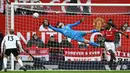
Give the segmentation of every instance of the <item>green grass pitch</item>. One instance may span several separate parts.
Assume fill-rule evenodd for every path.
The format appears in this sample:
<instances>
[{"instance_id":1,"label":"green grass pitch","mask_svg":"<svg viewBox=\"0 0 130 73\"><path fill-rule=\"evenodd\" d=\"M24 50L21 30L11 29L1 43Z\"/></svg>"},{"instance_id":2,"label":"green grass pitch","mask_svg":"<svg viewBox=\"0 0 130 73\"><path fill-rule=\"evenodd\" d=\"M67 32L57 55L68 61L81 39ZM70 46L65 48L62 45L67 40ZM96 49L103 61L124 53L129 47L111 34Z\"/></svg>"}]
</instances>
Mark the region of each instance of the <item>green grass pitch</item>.
<instances>
[{"instance_id":1,"label":"green grass pitch","mask_svg":"<svg viewBox=\"0 0 130 73\"><path fill-rule=\"evenodd\" d=\"M85 70L81 71L76 71L78 70L74 71L68 71L70 70L65 71L67 70L63 71L46 71L42 70L44 71L25 71L27 72L21 71L11 71L5 72L1 71L0 73L130 73L130 70L126 70L116 71L111 70L111 71L102 70L100 71L97 70L96 72L96 70L92 71L94 70L90 71Z\"/></svg>"}]
</instances>

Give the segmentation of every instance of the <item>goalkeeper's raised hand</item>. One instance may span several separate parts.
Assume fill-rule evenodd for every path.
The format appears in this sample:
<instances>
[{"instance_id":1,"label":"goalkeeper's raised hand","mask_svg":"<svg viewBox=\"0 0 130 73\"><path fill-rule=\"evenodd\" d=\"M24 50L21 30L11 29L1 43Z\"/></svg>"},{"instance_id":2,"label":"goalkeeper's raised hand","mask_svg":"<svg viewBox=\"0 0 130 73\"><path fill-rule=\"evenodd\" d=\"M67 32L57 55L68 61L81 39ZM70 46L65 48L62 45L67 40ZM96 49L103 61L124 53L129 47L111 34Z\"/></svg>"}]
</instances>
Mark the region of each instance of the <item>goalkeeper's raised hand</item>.
<instances>
[{"instance_id":1,"label":"goalkeeper's raised hand","mask_svg":"<svg viewBox=\"0 0 130 73\"><path fill-rule=\"evenodd\" d=\"M87 18L83 18L79 21L82 22Z\"/></svg>"},{"instance_id":2,"label":"goalkeeper's raised hand","mask_svg":"<svg viewBox=\"0 0 130 73\"><path fill-rule=\"evenodd\" d=\"M126 38L129 38L128 34L127 36L126 34Z\"/></svg>"}]
</instances>

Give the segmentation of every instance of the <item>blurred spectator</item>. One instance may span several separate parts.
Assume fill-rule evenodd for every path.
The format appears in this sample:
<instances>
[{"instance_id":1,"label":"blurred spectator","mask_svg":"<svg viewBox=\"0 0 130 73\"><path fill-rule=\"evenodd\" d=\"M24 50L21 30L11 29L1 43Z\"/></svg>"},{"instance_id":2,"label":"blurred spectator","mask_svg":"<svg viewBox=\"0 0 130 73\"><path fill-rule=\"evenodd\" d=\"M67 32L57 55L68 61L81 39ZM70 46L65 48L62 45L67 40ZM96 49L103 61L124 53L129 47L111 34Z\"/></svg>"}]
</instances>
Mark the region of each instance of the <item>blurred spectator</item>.
<instances>
[{"instance_id":1,"label":"blurred spectator","mask_svg":"<svg viewBox=\"0 0 130 73\"><path fill-rule=\"evenodd\" d=\"M38 5L33 6L32 4L31 9L34 9L43 10L43 6L41 5L42 6ZM43 3L39 0L31 0L31 3Z\"/></svg>"},{"instance_id":2,"label":"blurred spectator","mask_svg":"<svg viewBox=\"0 0 130 73\"><path fill-rule=\"evenodd\" d=\"M67 48L72 48L72 44L69 42L67 37L64 37L60 43L60 47Z\"/></svg>"},{"instance_id":3,"label":"blurred spectator","mask_svg":"<svg viewBox=\"0 0 130 73\"><path fill-rule=\"evenodd\" d=\"M15 10L15 14L18 15L31 15L36 12L40 14L46 14L48 13L44 12L45 8L44 10L43 6L37 5L30 5L32 6L24 5L18 5L20 6L16 6L14 10ZM16 3L41 3L41 1L39 0L29 0L31 1L27 0L15 0ZM7 1L8 1L9 0L7 0ZM42 11L39 11L40 10Z\"/></svg>"},{"instance_id":4,"label":"blurred spectator","mask_svg":"<svg viewBox=\"0 0 130 73\"><path fill-rule=\"evenodd\" d=\"M50 24L48 20L46 19L45 18L42 24L39 28L39 31L54 31L46 26Z\"/></svg>"},{"instance_id":5,"label":"blurred spectator","mask_svg":"<svg viewBox=\"0 0 130 73\"><path fill-rule=\"evenodd\" d=\"M27 42L27 47L35 46L39 48L43 48L44 46L44 44L38 36L37 34L33 34L32 39Z\"/></svg>"},{"instance_id":6,"label":"blurred spectator","mask_svg":"<svg viewBox=\"0 0 130 73\"><path fill-rule=\"evenodd\" d=\"M90 44L84 44L86 43L79 42L78 44L78 48L88 48L88 45Z\"/></svg>"},{"instance_id":7,"label":"blurred spectator","mask_svg":"<svg viewBox=\"0 0 130 73\"><path fill-rule=\"evenodd\" d=\"M83 15L90 14L91 12L91 6L83 6L83 12L82 10ZM87 3L85 4L91 4L91 0L87 0Z\"/></svg>"},{"instance_id":8,"label":"blurred spectator","mask_svg":"<svg viewBox=\"0 0 130 73\"><path fill-rule=\"evenodd\" d=\"M23 9L27 7L23 5L24 6L16 6L15 9L15 14L18 15L27 15L28 14L30 10L25 9ZM25 3L27 1L23 1L19 0L21 1L14 1L17 3ZM32 13L33 12L29 13L32 14Z\"/></svg>"},{"instance_id":9,"label":"blurred spectator","mask_svg":"<svg viewBox=\"0 0 130 73\"><path fill-rule=\"evenodd\" d=\"M50 47L48 48L53 47L59 47L59 43L55 40L54 36L51 36L47 44L47 47Z\"/></svg>"},{"instance_id":10,"label":"blurred spectator","mask_svg":"<svg viewBox=\"0 0 130 73\"><path fill-rule=\"evenodd\" d=\"M127 22L125 22L121 27L121 31L126 31L129 26Z\"/></svg>"},{"instance_id":11,"label":"blurred spectator","mask_svg":"<svg viewBox=\"0 0 130 73\"><path fill-rule=\"evenodd\" d=\"M114 44L115 42L115 46L117 49L120 45L121 47L120 43L120 39L121 41L120 36L121 38L120 33L117 32L115 35L115 39ZM124 32L126 31L129 26L127 22L126 22L121 26L120 30Z\"/></svg>"},{"instance_id":12,"label":"blurred spectator","mask_svg":"<svg viewBox=\"0 0 130 73\"><path fill-rule=\"evenodd\" d=\"M104 45L105 39L102 35L98 35L97 38L97 39L96 43L101 45L99 46L103 48L106 47Z\"/></svg>"},{"instance_id":13,"label":"blurred spectator","mask_svg":"<svg viewBox=\"0 0 130 73\"><path fill-rule=\"evenodd\" d=\"M3 58L1 54L0 56L0 71L1 71L3 67L2 68L3 64ZM4 36L3 35L1 31L0 33L0 47L1 47L1 43L3 39ZM1 53L1 48L0 50Z\"/></svg>"},{"instance_id":14,"label":"blurred spectator","mask_svg":"<svg viewBox=\"0 0 130 73\"><path fill-rule=\"evenodd\" d=\"M76 13L81 12L80 8L77 6L68 6L66 10L67 14L71 15L78 14ZM77 0L70 0L70 3L77 3Z\"/></svg>"},{"instance_id":15,"label":"blurred spectator","mask_svg":"<svg viewBox=\"0 0 130 73\"><path fill-rule=\"evenodd\" d=\"M84 14L82 15L90 14L90 10L89 6L84 6L83 9L82 13Z\"/></svg>"}]
</instances>

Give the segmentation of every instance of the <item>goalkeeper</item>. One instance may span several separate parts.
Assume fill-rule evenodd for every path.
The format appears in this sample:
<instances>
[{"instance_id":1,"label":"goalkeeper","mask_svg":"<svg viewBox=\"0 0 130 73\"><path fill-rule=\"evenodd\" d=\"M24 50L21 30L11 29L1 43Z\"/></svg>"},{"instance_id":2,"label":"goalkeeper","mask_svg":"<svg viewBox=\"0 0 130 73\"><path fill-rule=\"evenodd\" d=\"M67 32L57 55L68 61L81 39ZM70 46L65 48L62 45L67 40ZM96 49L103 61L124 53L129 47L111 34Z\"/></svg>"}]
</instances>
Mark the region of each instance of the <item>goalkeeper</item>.
<instances>
[{"instance_id":1,"label":"goalkeeper","mask_svg":"<svg viewBox=\"0 0 130 73\"><path fill-rule=\"evenodd\" d=\"M74 40L77 40L78 42L82 42L86 44L88 44L88 43L93 46L101 46L99 44L95 43L83 38L83 36L85 36L87 34L98 32L100 32L98 30L84 31L77 31L72 29L72 27L79 25L79 24L85 20L85 18L82 18L82 19L73 24L68 24L64 26L64 24L62 23L57 24L57 28L50 25L48 25L48 27L57 32L59 32L65 36L70 38Z\"/></svg>"}]
</instances>

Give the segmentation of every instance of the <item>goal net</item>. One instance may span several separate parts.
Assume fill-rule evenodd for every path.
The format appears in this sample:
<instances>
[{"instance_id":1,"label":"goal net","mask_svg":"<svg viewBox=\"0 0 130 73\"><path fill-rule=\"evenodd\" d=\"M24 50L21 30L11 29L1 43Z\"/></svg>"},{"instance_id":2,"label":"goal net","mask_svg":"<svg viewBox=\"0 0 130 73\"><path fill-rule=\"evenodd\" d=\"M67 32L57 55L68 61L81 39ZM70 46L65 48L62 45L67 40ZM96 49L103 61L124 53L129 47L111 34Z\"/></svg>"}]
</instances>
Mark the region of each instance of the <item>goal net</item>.
<instances>
[{"instance_id":1,"label":"goal net","mask_svg":"<svg viewBox=\"0 0 130 73\"><path fill-rule=\"evenodd\" d=\"M11 5L7 5L6 8L6 33L8 33L9 29L14 29L16 35L20 38L23 48L29 53L23 52L25 53L20 53L20 55L25 67L29 70L51 70L49 69L56 70L106 70L108 69L107 65L110 60L110 54L109 52L105 50L104 41L103 37L101 32L94 33L85 35L84 38L97 43L101 45L101 47L96 47L73 40L45 26L46 22L58 29L58 25L63 23L63 24L67 25L68 24L72 24L78 21L83 18L86 18L86 20L71 29L78 31L88 31L93 29L97 29L99 30L103 27L109 22L113 22L117 29L122 31L126 34L130 35L130 29L128 25L130 24L130 9L129 4L64 4L36 3L12 3ZM110 69L115 70L126 70L130 69L130 51L129 47L130 43L129 42L130 40L128 39L124 36L118 33L115 34L115 39L114 43L116 48L116 60L119 62L113 62L110 67ZM12 70L20 70L20 67L16 60L12 56L9 63L8 68ZM38 17L32 14L37 13L40 15Z\"/></svg>"}]
</instances>

